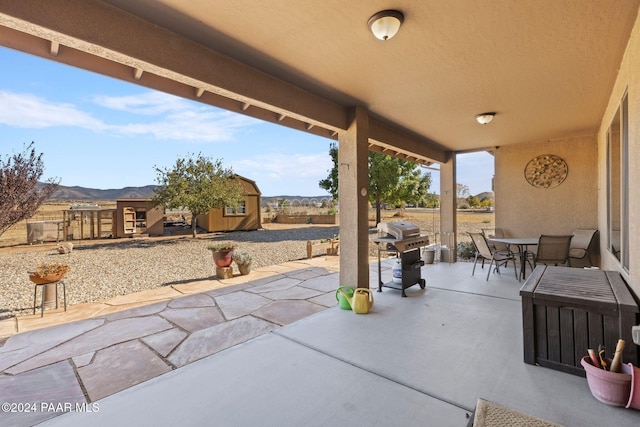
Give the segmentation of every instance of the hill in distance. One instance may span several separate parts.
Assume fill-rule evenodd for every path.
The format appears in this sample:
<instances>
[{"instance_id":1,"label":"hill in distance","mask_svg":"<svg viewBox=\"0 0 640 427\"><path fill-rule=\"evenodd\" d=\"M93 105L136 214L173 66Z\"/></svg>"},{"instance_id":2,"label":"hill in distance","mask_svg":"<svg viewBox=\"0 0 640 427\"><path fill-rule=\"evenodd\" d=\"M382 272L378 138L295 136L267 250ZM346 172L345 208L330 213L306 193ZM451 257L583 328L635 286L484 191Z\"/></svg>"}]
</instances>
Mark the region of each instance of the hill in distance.
<instances>
[{"instance_id":1,"label":"hill in distance","mask_svg":"<svg viewBox=\"0 0 640 427\"><path fill-rule=\"evenodd\" d=\"M110 189L104 190L87 188L76 186L70 187L59 185L50 199L63 201L72 200L94 201L103 200L112 200L130 198L148 198L152 197L154 191L157 186L153 185L149 185L141 187L127 187L120 189Z\"/></svg>"},{"instance_id":2,"label":"hill in distance","mask_svg":"<svg viewBox=\"0 0 640 427\"><path fill-rule=\"evenodd\" d=\"M60 184L50 199L54 201L68 201L72 200L81 201L97 201L112 200L132 198L151 198L157 185L150 185L139 187L126 187L119 189L105 189L107 190L87 188L78 186L67 187ZM329 195L315 196L292 196L284 195L282 196L262 196L263 203L269 203L284 199L289 200L315 199L319 201L325 198L330 199Z\"/></svg>"}]
</instances>

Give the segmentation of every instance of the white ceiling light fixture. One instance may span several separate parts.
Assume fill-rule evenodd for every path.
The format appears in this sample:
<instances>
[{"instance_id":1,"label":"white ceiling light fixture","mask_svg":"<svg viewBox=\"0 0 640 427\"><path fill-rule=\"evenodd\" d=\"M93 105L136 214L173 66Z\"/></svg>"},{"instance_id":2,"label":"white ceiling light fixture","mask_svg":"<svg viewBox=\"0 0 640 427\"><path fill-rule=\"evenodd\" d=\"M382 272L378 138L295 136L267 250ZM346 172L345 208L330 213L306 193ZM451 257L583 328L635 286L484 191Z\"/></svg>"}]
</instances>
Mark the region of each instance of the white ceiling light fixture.
<instances>
[{"instance_id":1,"label":"white ceiling light fixture","mask_svg":"<svg viewBox=\"0 0 640 427\"><path fill-rule=\"evenodd\" d=\"M491 122L496 114L495 112L485 112L487 113L483 113L476 116L476 120L481 124L487 124Z\"/></svg>"},{"instance_id":2,"label":"white ceiling light fixture","mask_svg":"<svg viewBox=\"0 0 640 427\"><path fill-rule=\"evenodd\" d=\"M385 41L395 36L404 20L404 15L400 12L396 10L386 10L374 14L368 21L368 26L376 38Z\"/></svg>"}]
</instances>

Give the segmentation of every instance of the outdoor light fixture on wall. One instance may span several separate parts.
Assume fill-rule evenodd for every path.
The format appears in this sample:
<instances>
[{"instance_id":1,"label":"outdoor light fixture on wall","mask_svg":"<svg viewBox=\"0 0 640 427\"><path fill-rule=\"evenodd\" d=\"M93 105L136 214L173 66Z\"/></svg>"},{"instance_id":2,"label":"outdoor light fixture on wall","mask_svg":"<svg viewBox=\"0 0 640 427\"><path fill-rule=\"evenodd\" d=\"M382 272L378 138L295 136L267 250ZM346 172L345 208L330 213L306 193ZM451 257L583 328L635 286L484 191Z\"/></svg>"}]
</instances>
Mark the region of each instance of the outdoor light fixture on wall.
<instances>
[{"instance_id":1,"label":"outdoor light fixture on wall","mask_svg":"<svg viewBox=\"0 0 640 427\"><path fill-rule=\"evenodd\" d=\"M400 12L395 10L386 10L374 14L368 21L368 25L375 37L381 40L387 40L396 35L404 19L404 15Z\"/></svg>"},{"instance_id":2,"label":"outdoor light fixture on wall","mask_svg":"<svg viewBox=\"0 0 640 427\"><path fill-rule=\"evenodd\" d=\"M495 112L486 112L488 113L483 113L476 116L476 120L481 124L487 124L491 122L496 114Z\"/></svg>"}]
</instances>

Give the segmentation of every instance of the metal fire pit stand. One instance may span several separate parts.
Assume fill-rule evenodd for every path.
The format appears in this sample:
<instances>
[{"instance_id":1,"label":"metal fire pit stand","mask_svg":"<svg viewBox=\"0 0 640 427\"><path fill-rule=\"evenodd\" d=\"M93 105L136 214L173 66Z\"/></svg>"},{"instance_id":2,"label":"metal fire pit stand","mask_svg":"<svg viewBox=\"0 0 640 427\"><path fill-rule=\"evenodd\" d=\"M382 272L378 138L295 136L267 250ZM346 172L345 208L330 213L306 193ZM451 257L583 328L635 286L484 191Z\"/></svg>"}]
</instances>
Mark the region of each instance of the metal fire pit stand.
<instances>
[{"instance_id":1,"label":"metal fire pit stand","mask_svg":"<svg viewBox=\"0 0 640 427\"><path fill-rule=\"evenodd\" d=\"M424 266L424 262L420 257L420 248L404 251L399 251L393 244L394 239L386 238L377 238L372 240L377 244L378 252L378 275L379 283L378 292L382 292L382 287L386 287L396 289L402 291L402 297L406 297L405 289L406 289L418 283L421 289L425 289L426 285L425 279L421 279L421 267ZM385 283L382 281L381 264L381 250L388 252L395 252L397 258L400 258L402 270L402 283L397 283L393 281ZM385 249L380 248L382 243Z\"/></svg>"}]
</instances>

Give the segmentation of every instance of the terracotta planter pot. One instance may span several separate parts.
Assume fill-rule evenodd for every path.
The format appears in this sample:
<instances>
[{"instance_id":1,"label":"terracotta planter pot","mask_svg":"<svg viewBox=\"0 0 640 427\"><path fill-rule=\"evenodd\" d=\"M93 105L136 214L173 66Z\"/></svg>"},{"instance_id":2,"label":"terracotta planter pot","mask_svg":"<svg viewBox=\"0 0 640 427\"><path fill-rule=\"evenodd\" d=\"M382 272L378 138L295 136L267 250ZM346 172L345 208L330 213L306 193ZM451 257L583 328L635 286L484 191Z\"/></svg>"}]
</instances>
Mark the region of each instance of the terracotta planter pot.
<instances>
[{"instance_id":1,"label":"terracotta planter pot","mask_svg":"<svg viewBox=\"0 0 640 427\"><path fill-rule=\"evenodd\" d=\"M36 284L42 284L53 283L62 280L65 274L48 274L42 277L34 273L29 273L29 277L32 282Z\"/></svg>"},{"instance_id":2,"label":"terracotta planter pot","mask_svg":"<svg viewBox=\"0 0 640 427\"><path fill-rule=\"evenodd\" d=\"M29 273L29 278L34 284L39 285L58 282L63 279L66 273L56 274L48 274L42 277L34 273ZM48 286L45 289L44 300L43 302L44 308L54 308L56 305L56 287Z\"/></svg>"},{"instance_id":3,"label":"terracotta planter pot","mask_svg":"<svg viewBox=\"0 0 640 427\"><path fill-rule=\"evenodd\" d=\"M228 250L224 250L215 252L212 252L213 258L215 264L218 268L222 268L229 267L232 263L232 254L233 250L232 249Z\"/></svg>"}]
</instances>

